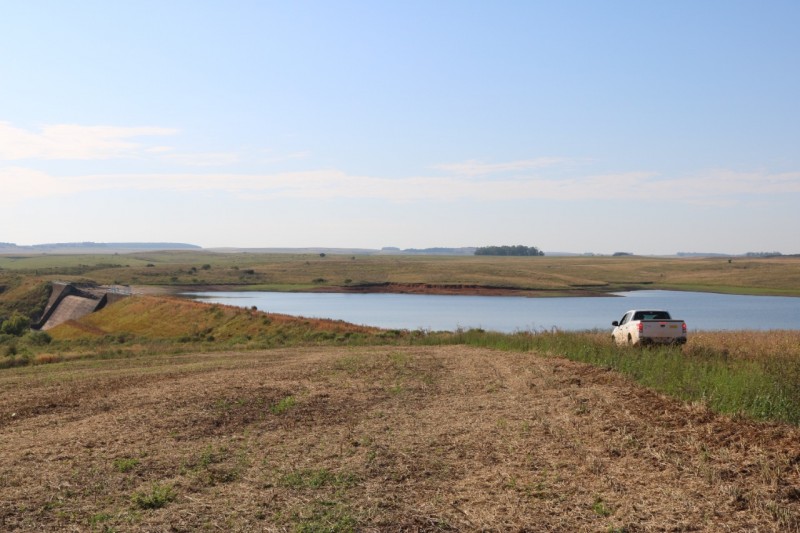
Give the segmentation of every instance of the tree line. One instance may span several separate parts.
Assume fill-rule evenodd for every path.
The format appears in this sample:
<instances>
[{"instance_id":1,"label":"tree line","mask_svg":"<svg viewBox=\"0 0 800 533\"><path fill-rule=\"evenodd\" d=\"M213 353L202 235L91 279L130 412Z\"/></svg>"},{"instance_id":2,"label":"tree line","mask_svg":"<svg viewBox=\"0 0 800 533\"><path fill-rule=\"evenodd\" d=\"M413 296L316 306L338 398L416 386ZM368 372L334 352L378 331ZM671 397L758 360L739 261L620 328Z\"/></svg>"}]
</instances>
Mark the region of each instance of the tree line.
<instances>
[{"instance_id":1,"label":"tree line","mask_svg":"<svg viewBox=\"0 0 800 533\"><path fill-rule=\"evenodd\" d=\"M533 246L515 245L517 246L488 246L476 248L474 255L499 256L545 256L544 252Z\"/></svg>"}]
</instances>

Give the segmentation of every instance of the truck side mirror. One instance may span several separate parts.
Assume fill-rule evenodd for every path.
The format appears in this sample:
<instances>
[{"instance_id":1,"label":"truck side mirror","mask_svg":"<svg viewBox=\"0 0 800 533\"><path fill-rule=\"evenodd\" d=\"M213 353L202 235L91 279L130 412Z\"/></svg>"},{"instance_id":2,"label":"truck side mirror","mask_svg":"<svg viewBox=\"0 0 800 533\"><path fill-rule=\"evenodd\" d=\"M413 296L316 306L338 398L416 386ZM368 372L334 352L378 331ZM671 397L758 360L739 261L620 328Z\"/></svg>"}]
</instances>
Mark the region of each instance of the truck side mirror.
<instances>
[{"instance_id":1,"label":"truck side mirror","mask_svg":"<svg viewBox=\"0 0 800 533\"><path fill-rule=\"evenodd\" d=\"M619 322L615 320L615 321L612 322L611 325L617 327L615 326L619 326Z\"/></svg>"}]
</instances>

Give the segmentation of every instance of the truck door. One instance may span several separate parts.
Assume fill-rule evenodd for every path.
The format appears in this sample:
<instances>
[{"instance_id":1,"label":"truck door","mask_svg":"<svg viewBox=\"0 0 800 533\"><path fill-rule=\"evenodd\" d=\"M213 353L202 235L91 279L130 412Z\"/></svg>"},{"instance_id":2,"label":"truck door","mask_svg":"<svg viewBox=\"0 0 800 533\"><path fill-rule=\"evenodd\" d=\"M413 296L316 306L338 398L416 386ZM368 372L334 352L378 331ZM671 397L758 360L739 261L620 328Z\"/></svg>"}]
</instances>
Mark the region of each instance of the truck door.
<instances>
[{"instance_id":1,"label":"truck door","mask_svg":"<svg viewBox=\"0 0 800 533\"><path fill-rule=\"evenodd\" d=\"M627 325L631 318L631 312L627 312L622 318L619 323L619 326L615 330L616 335L615 340L619 343L626 342L627 338Z\"/></svg>"}]
</instances>

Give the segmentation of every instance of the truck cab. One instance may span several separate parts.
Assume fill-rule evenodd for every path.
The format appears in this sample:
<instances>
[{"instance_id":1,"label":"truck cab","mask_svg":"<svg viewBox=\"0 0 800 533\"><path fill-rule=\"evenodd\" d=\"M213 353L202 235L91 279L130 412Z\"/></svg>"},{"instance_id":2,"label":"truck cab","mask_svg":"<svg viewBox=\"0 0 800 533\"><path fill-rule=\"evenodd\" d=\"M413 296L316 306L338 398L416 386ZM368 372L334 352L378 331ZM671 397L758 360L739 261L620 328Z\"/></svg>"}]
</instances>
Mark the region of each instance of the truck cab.
<instances>
[{"instance_id":1,"label":"truck cab","mask_svg":"<svg viewBox=\"0 0 800 533\"><path fill-rule=\"evenodd\" d=\"M613 321L612 340L619 345L635 345L668 344L681 345L687 342L687 326L683 320L672 319L668 311L660 310L630 310L618 321Z\"/></svg>"}]
</instances>

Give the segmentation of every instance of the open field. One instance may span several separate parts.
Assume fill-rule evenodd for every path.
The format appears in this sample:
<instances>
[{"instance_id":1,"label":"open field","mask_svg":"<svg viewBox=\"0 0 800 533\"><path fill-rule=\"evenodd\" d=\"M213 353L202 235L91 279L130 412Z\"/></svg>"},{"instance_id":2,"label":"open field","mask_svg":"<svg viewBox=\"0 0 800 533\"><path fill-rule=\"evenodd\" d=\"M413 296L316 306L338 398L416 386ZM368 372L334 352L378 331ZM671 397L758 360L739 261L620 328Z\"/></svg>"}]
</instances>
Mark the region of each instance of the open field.
<instances>
[{"instance_id":1,"label":"open field","mask_svg":"<svg viewBox=\"0 0 800 533\"><path fill-rule=\"evenodd\" d=\"M616 373L559 358L462 346L418 347L377 346L356 348L319 347L95 360L7 369L0 373L0 528L23 531L60 530L128 531L132 530L319 531L448 530L611 531L728 530L791 531L800 528L800 429L719 416L698 405L684 404L638 387Z\"/></svg>"},{"instance_id":2,"label":"open field","mask_svg":"<svg viewBox=\"0 0 800 533\"><path fill-rule=\"evenodd\" d=\"M99 256L65 255L0 256L0 267L7 275L22 274L43 279L88 280L104 284L122 284L176 288L227 285L246 289L426 292L445 292L518 291L535 296L581 294L600 294L622 290L647 288L754 294L800 296L800 258L692 258L604 257L518 257L398 256L314 255L190 252L155 252Z\"/></svg>"},{"instance_id":3,"label":"open field","mask_svg":"<svg viewBox=\"0 0 800 533\"><path fill-rule=\"evenodd\" d=\"M607 332L521 332L506 335L478 330L442 332L380 330L335 321L302 319L163 296L134 296L49 331L0 336L0 530L21 531L448 531L800 531L800 332L695 332L685 347L632 350L613 347ZM726 261L591 258L423 258L219 257L242 264L212 262L212 256L158 254L139 258L143 265L119 266L45 263L33 269L25 257L0 274L0 311L33 309L47 297L44 282L50 279L83 279L101 283L122 282L127 274L154 272L149 281L168 289L181 286L184 276L196 276L198 286L266 279L282 290L299 287L310 273L324 280L309 284L322 291L389 282L389 289L472 290L476 287L514 287L539 295L644 287L791 294L798 264L794 259L743 261L739 271ZM340 287L323 277L359 275ZM653 273L686 285L656 285ZM536 283L516 286L529 275Z\"/></svg>"}]
</instances>

